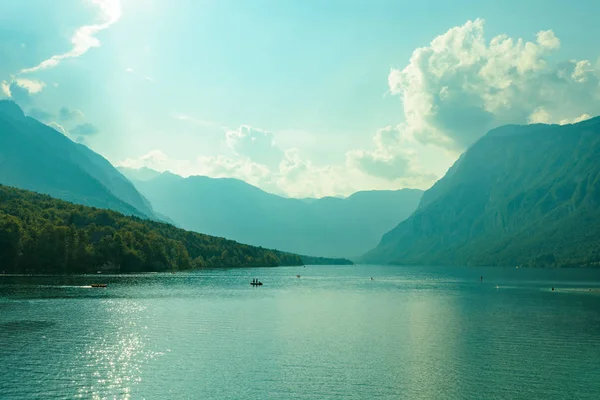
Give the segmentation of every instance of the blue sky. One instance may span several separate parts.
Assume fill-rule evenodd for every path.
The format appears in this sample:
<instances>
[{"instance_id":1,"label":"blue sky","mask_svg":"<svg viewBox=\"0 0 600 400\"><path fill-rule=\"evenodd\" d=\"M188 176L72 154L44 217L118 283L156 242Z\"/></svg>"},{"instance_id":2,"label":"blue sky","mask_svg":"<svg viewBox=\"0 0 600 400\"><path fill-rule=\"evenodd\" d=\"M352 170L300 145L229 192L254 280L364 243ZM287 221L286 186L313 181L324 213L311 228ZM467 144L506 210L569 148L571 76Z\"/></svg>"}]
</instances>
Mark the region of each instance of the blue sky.
<instances>
[{"instance_id":1,"label":"blue sky","mask_svg":"<svg viewBox=\"0 0 600 400\"><path fill-rule=\"evenodd\" d=\"M18 102L28 113L97 151L116 164L134 167L148 166L185 175L236 176L271 192L293 196L346 195L358 190L430 186L471 143L492 127L506 123L570 123L600 113L598 48L600 4L588 1L390 1L322 0L318 1L214 0L8 0L0 3L0 79L4 95Z\"/></svg>"}]
</instances>

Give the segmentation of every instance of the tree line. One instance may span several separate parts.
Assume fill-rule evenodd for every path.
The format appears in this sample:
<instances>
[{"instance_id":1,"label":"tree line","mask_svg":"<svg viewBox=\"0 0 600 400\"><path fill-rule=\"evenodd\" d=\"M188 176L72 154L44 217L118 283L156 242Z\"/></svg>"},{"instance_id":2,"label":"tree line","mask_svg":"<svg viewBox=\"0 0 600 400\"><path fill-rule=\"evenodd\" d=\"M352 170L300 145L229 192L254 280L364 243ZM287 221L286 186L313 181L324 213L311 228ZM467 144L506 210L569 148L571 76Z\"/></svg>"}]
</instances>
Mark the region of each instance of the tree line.
<instances>
[{"instance_id":1,"label":"tree line","mask_svg":"<svg viewBox=\"0 0 600 400\"><path fill-rule=\"evenodd\" d=\"M102 270L121 273L140 272L154 272L213 267L262 267L303 265L303 260L297 255L242 244L229 240L183 230L167 224L124 215L113 211L73 204L44 195L0 185L0 272L13 273L87 273Z\"/></svg>"}]
</instances>

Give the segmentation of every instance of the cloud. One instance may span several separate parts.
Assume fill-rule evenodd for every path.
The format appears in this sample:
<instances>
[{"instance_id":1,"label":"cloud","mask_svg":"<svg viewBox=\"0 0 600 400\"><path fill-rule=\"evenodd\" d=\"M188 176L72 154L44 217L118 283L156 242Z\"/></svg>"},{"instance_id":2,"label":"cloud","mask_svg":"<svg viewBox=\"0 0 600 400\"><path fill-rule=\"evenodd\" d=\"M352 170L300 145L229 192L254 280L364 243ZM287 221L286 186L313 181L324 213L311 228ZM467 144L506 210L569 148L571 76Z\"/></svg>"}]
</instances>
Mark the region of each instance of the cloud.
<instances>
[{"instance_id":1,"label":"cloud","mask_svg":"<svg viewBox=\"0 0 600 400\"><path fill-rule=\"evenodd\" d=\"M17 84L18 83L14 82L9 86L8 91L11 98L21 106L25 106L30 105L32 101L29 90L26 88Z\"/></svg>"},{"instance_id":2,"label":"cloud","mask_svg":"<svg viewBox=\"0 0 600 400\"><path fill-rule=\"evenodd\" d=\"M373 139L375 149L371 151L365 150L355 150L351 151L346 154L346 162L348 166L356 168L366 174L392 181L409 178L417 179L421 179L429 183L436 179L434 174L422 172L417 160L417 153L412 147L414 140L408 133L410 131L403 125L395 127L388 126L377 131Z\"/></svg>"},{"instance_id":3,"label":"cloud","mask_svg":"<svg viewBox=\"0 0 600 400\"><path fill-rule=\"evenodd\" d=\"M74 120L81 119L85 116L84 115L81 111L76 109L72 109L72 110L64 106L59 110L59 117L61 121L70 121Z\"/></svg>"},{"instance_id":4,"label":"cloud","mask_svg":"<svg viewBox=\"0 0 600 400\"><path fill-rule=\"evenodd\" d=\"M9 98L13 96L12 95L10 89L10 83L6 81L2 80L4 81L0 82L0 87L1 91L4 96Z\"/></svg>"},{"instance_id":5,"label":"cloud","mask_svg":"<svg viewBox=\"0 0 600 400\"><path fill-rule=\"evenodd\" d=\"M70 134L74 136L87 136L94 135L98 133L99 133L99 129L94 125L90 123L83 123L70 130Z\"/></svg>"},{"instance_id":6,"label":"cloud","mask_svg":"<svg viewBox=\"0 0 600 400\"><path fill-rule=\"evenodd\" d=\"M63 126L54 121L47 124L47 125L60 132L64 135L66 136L67 135L66 131Z\"/></svg>"},{"instance_id":7,"label":"cloud","mask_svg":"<svg viewBox=\"0 0 600 400\"><path fill-rule=\"evenodd\" d=\"M362 189L397 189L401 187L417 187L424 188L422 177L404 177L400 179L391 181L380 177L373 177L350 165L332 165L317 166L307 159L302 157L298 149L289 149L284 152L281 161L278 166L270 167L253 161L246 157L232 158L221 155L217 156L201 156L191 160L174 159L168 156L162 150L155 149L138 158L129 158L115 163L115 165L138 169L142 167L147 167L161 172L168 171L185 177L193 175L199 175L217 178L226 177L240 179L269 192L294 197L318 197L338 195L348 195ZM424 184L428 185L433 183L429 181Z\"/></svg>"},{"instance_id":8,"label":"cloud","mask_svg":"<svg viewBox=\"0 0 600 400\"><path fill-rule=\"evenodd\" d=\"M90 48L100 46L100 41L95 37L99 32L108 28L120 19L122 11L120 0L91 0L91 3L98 6L102 15L103 22L98 24L83 26L77 29L71 39L72 48L68 52L52 56L34 67L22 69L18 74L25 74L35 72L46 69L56 67L62 61L66 59L78 57L86 53Z\"/></svg>"},{"instance_id":9,"label":"cloud","mask_svg":"<svg viewBox=\"0 0 600 400\"><path fill-rule=\"evenodd\" d=\"M8 98L11 98L18 103L23 106L31 103L31 99L30 95L39 93L46 85L43 81L32 79L18 78L14 78L9 82L3 80L0 84L0 88L3 95Z\"/></svg>"},{"instance_id":10,"label":"cloud","mask_svg":"<svg viewBox=\"0 0 600 400\"><path fill-rule=\"evenodd\" d=\"M143 167L147 167L161 172L165 171L165 164L168 159L168 157L165 153L157 149L155 149L136 159L130 158L124 160L115 164L119 166L128 168L139 169Z\"/></svg>"},{"instance_id":11,"label":"cloud","mask_svg":"<svg viewBox=\"0 0 600 400\"><path fill-rule=\"evenodd\" d=\"M252 161L269 166L278 165L281 161L284 154L282 150L275 144L274 137L272 133L251 127L247 125L243 125L235 130L230 130L226 132L226 143L234 152L240 156L245 157Z\"/></svg>"},{"instance_id":12,"label":"cloud","mask_svg":"<svg viewBox=\"0 0 600 400\"><path fill-rule=\"evenodd\" d=\"M585 114L580 115L580 116L573 119L565 119L560 121L559 124L561 125L572 124L584 121L589 119L593 117L592 116L584 113Z\"/></svg>"},{"instance_id":13,"label":"cloud","mask_svg":"<svg viewBox=\"0 0 600 400\"><path fill-rule=\"evenodd\" d=\"M183 176L196 175L239 178L270 192L299 197L310 196L345 195L364 189L398 189L403 187L428 188L437 177L422 166L439 169L440 157L451 163L450 155L456 156L491 128L508 123L574 123L600 113L600 66L587 60L570 60L560 63L550 63L562 44L552 30L539 31L532 41L501 35L485 40L483 20L478 19L450 29L432 40L430 44L414 51L407 65L391 70L388 76L389 93L400 98L404 121L396 126L389 126L376 131L370 148L353 150L346 153L344 163L333 165L316 165L289 142L283 149L276 141L273 133L246 125L234 129L219 127L225 132L225 142L234 156L202 156L192 160L172 159L158 149L136 159L127 159L120 164L137 167L145 166L161 171L167 170ZM184 114L174 114L173 118L200 126L220 127L212 122L196 119Z\"/></svg>"},{"instance_id":14,"label":"cloud","mask_svg":"<svg viewBox=\"0 0 600 400\"><path fill-rule=\"evenodd\" d=\"M539 32L534 42L511 38L506 35L499 35L486 42L484 34L484 20L477 19L451 29L434 39L428 46L416 49L411 56L409 64L402 69L392 69L388 77L390 93L401 97L406 128L421 143L437 145L456 152L462 151L490 129L506 123L557 122L575 118L583 114L593 115L600 112L599 70L586 60L573 60L551 67L546 59L560 47L560 41L551 30Z\"/></svg>"},{"instance_id":15,"label":"cloud","mask_svg":"<svg viewBox=\"0 0 600 400\"><path fill-rule=\"evenodd\" d=\"M19 78L15 78L12 85L17 85L22 88L27 90L31 94L39 93L46 85L45 83L39 80L31 79Z\"/></svg>"},{"instance_id":16,"label":"cloud","mask_svg":"<svg viewBox=\"0 0 600 400\"><path fill-rule=\"evenodd\" d=\"M28 115L35 119L40 120L38 121L46 122L52 120L54 117L54 115L38 108L33 107L35 108L31 108L28 112Z\"/></svg>"},{"instance_id":17,"label":"cloud","mask_svg":"<svg viewBox=\"0 0 600 400\"><path fill-rule=\"evenodd\" d=\"M550 113L546 111L544 107L538 107L529 115L527 123L531 124L540 123L546 124L550 123L552 117Z\"/></svg>"}]
</instances>

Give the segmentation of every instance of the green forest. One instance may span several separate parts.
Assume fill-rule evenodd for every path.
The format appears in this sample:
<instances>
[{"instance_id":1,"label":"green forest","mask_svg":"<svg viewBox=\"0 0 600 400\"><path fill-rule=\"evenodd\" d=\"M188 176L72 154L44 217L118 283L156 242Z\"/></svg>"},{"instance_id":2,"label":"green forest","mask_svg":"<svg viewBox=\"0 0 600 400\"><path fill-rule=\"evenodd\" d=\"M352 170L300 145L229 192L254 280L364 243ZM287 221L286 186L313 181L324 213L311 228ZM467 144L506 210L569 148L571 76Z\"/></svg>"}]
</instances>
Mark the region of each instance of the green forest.
<instances>
[{"instance_id":1,"label":"green forest","mask_svg":"<svg viewBox=\"0 0 600 400\"><path fill-rule=\"evenodd\" d=\"M211 267L261 267L302 265L303 261L300 256L241 244L233 241L183 230L167 224L123 215L113 211L73 204L44 195L0 185L0 272L14 273L88 273L100 270L120 273L169 271Z\"/></svg>"}]
</instances>

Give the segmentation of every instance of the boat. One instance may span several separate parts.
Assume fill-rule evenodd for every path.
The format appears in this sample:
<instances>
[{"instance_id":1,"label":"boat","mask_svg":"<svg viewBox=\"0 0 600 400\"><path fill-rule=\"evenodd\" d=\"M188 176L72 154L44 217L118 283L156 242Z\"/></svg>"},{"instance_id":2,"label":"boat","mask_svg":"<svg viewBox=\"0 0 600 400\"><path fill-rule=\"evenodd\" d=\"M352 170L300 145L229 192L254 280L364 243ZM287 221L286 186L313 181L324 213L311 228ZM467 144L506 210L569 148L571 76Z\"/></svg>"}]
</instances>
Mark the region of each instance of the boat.
<instances>
[{"instance_id":1,"label":"boat","mask_svg":"<svg viewBox=\"0 0 600 400\"><path fill-rule=\"evenodd\" d=\"M253 279L251 283L249 283L253 286L261 286L264 284L257 279Z\"/></svg>"},{"instance_id":2,"label":"boat","mask_svg":"<svg viewBox=\"0 0 600 400\"><path fill-rule=\"evenodd\" d=\"M300 275L296 275L297 279L298 278L302 277Z\"/></svg>"},{"instance_id":3,"label":"boat","mask_svg":"<svg viewBox=\"0 0 600 400\"><path fill-rule=\"evenodd\" d=\"M91 284L91 287L94 288L106 288L107 286L107 284Z\"/></svg>"}]
</instances>

